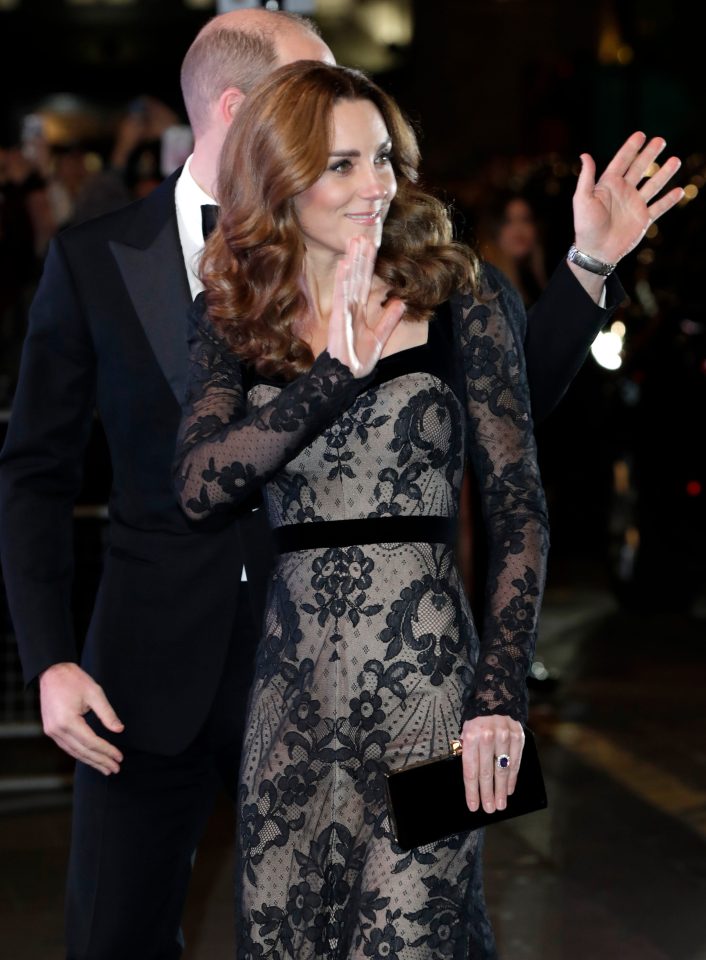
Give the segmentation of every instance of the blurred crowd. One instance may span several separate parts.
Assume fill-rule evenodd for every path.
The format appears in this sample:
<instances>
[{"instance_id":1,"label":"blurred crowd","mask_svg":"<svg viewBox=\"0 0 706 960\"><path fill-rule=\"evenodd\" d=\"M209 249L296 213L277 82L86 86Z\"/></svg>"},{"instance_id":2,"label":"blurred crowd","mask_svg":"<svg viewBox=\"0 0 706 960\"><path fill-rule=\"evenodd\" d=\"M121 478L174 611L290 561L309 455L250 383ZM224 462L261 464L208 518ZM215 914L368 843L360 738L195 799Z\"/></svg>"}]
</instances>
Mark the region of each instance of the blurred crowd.
<instances>
[{"instance_id":1,"label":"blurred crowd","mask_svg":"<svg viewBox=\"0 0 706 960\"><path fill-rule=\"evenodd\" d=\"M580 554L604 562L622 600L684 610L695 603L706 577L700 542L706 529L706 455L700 437L699 415L706 409L706 294L701 278L701 253L706 217L706 156L686 156L681 180L688 192L678 209L651 228L639 249L622 260L618 271L628 297L557 411L538 432L543 474L551 506L554 557ZM183 162L191 149L190 131L173 111L154 97L144 95L131 102L116 120L113 139L107 144L49 143L40 116L27 117L16 141L0 146L0 408L10 408L31 299L36 286L49 240L56 231L118 207L150 191ZM457 232L510 277L529 309L541 294L549 275L571 244L571 200L579 167L558 154L494 158L463 181L438 185L440 193L453 204Z\"/></svg>"},{"instance_id":2,"label":"blurred crowd","mask_svg":"<svg viewBox=\"0 0 706 960\"><path fill-rule=\"evenodd\" d=\"M40 113L26 116L18 129L0 141L0 407L9 407L16 381L21 345L26 328L28 308L37 285L49 241L56 231L118 208L148 193L184 161L191 149L191 132L174 112L157 98L145 94L131 101L115 121L113 137L109 140L52 142L47 131L47 123Z\"/></svg>"}]
</instances>

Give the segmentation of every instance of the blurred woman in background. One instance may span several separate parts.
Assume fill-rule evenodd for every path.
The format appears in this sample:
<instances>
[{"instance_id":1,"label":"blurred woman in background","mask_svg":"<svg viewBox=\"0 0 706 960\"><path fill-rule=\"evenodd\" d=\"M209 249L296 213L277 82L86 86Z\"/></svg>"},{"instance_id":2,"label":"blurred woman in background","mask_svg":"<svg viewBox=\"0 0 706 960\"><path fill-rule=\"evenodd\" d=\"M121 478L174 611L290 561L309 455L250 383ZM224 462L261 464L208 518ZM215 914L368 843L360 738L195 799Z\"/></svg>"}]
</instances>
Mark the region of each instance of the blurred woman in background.
<instances>
[{"instance_id":1,"label":"blurred woman in background","mask_svg":"<svg viewBox=\"0 0 706 960\"><path fill-rule=\"evenodd\" d=\"M481 254L486 260L502 270L521 295L526 308L536 303L547 282L545 257L540 228L529 200L520 193L509 191L501 191L492 199L481 213L478 226L477 238Z\"/></svg>"}]
</instances>

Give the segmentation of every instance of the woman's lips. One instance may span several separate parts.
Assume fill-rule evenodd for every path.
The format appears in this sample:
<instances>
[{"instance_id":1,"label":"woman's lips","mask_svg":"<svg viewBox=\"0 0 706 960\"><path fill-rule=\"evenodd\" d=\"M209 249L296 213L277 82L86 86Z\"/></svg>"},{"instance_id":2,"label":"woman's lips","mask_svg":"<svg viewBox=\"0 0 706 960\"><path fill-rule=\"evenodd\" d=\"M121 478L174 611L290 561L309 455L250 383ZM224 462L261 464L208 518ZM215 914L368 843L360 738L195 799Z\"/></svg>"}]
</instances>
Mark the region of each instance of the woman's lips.
<instances>
[{"instance_id":1,"label":"woman's lips","mask_svg":"<svg viewBox=\"0 0 706 960\"><path fill-rule=\"evenodd\" d=\"M378 223L381 219L382 211L374 211L376 212L360 213L355 213L344 214L347 218L360 225L373 225Z\"/></svg>"}]
</instances>

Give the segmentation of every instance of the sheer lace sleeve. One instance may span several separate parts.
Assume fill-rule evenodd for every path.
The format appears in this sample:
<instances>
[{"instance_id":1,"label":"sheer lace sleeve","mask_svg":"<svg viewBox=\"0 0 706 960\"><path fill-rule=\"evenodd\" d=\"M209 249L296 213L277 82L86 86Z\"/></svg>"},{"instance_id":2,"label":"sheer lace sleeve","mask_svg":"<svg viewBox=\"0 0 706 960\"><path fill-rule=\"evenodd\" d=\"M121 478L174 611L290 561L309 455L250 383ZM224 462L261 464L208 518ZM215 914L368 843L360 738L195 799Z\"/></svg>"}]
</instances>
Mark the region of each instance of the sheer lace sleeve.
<instances>
[{"instance_id":1,"label":"sheer lace sleeve","mask_svg":"<svg viewBox=\"0 0 706 960\"><path fill-rule=\"evenodd\" d=\"M241 365L212 326L206 314L205 298L202 293L196 300L189 316L189 372L175 459L175 484L181 506L191 519L201 519L219 510L230 509L246 499L311 441L342 410L346 408L372 377L355 379L349 368L325 352L318 357L309 371L284 387L273 400L259 407L248 407L243 386Z\"/></svg>"},{"instance_id":2,"label":"sheer lace sleeve","mask_svg":"<svg viewBox=\"0 0 706 960\"><path fill-rule=\"evenodd\" d=\"M482 302L469 295L458 296L453 306L466 386L471 458L481 494L489 550L485 608L475 686L464 705L464 719L487 714L504 714L524 722L527 714L527 675L535 648L537 623L544 583L548 537L546 509L537 463L527 381L521 343L514 325L507 318L522 310L518 295L498 271L485 266Z\"/></svg>"}]
</instances>

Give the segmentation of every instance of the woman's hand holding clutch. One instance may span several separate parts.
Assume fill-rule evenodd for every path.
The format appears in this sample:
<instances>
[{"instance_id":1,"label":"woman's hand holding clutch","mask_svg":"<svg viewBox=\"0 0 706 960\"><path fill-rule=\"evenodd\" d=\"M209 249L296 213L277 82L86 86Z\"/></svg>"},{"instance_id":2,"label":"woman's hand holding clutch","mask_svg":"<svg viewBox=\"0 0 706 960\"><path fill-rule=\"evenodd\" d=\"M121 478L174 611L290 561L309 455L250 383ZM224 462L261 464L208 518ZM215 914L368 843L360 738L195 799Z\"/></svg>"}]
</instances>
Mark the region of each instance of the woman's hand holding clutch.
<instances>
[{"instance_id":1,"label":"woman's hand holding clutch","mask_svg":"<svg viewBox=\"0 0 706 960\"><path fill-rule=\"evenodd\" d=\"M461 735L463 772L467 803L470 811L477 811L480 803L487 814L506 809L508 796L514 792L524 744L524 732L521 724L507 715L495 715L481 716L465 721Z\"/></svg>"}]
</instances>

